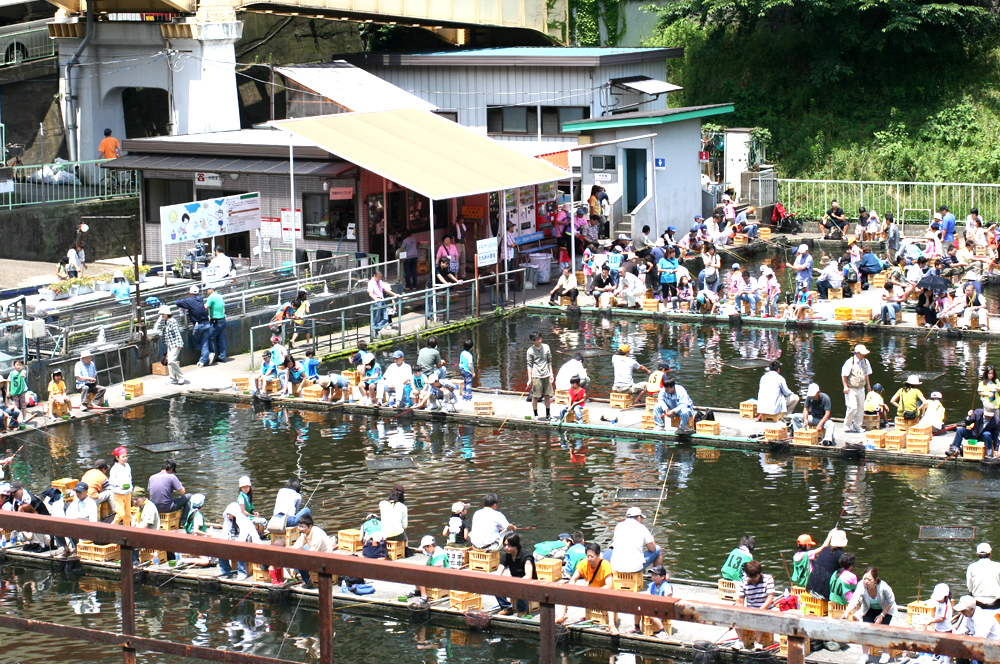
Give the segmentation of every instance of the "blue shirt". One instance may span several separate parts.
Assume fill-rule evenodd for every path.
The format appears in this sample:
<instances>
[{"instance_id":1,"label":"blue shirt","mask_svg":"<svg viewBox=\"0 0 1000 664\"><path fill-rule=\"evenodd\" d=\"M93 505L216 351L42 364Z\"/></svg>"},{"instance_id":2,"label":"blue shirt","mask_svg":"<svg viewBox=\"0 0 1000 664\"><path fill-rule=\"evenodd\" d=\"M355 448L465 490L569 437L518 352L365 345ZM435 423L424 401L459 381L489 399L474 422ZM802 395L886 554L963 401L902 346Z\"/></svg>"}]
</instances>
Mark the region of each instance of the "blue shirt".
<instances>
[{"instance_id":1,"label":"blue shirt","mask_svg":"<svg viewBox=\"0 0 1000 664\"><path fill-rule=\"evenodd\" d=\"M677 269L679 265L678 259L674 258L670 259L662 258L657 263L658 268L663 269ZM676 283L677 279L676 272L660 272L660 283Z\"/></svg>"},{"instance_id":2,"label":"blue shirt","mask_svg":"<svg viewBox=\"0 0 1000 664\"><path fill-rule=\"evenodd\" d=\"M693 402L684 388L679 385L675 385L673 394L669 394L665 388L661 389L659 395L659 400L665 405L667 410L675 410L679 408L686 408L694 410L694 406Z\"/></svg>"},{"instance_id":3,"label":"blue shirt","mask_svg":"<svg viewBox=\"0 0 1000 664\"><path fill-rule=\"evenodd\" d=\"M944 233L943 242L953 242L955 234L956 218L954 214L948 212L943 216L942 220L944 224Z\"/></svg>"},{"instance_id":4,"label":"blue shirt","mask_svg":"<svg viewBox=\"0 0 1000 664\"><path fill-rule=\"evenodd\" d=\"M318 368L320 361L313 357L311 358L307 358L303 360L306 370L306 374L309 379L313 381L318 381Z\"/></svg>"},{"instance_id":5,"label":"blue shirt","mask_svg":"<svg viewBox=\"0 0 1000 664\"><path fill-rule=\"evenodd\" d=\"M810 254L802 254L795 258L794 265L799 266L805 265L808 269L796 272L796 280L799 282L811 283L812 278L813 258Z\"/></svg>"},{"instance_id":6,"label":"blue shirt","mask_svg":"<svg viewBox=\"0 0 1000 664\"><path fill-rule=\"evenodd\" d=\"M97 373L96 363L92 361L88 364L86 364L81 360L76 363L74 371L74 376L83 376L96 379ZM83 382L76 380L76 389L82 389L84 385L89 385L93 383Z\"/></svg>"},{"instance_id":7,"label":"blue shirt","mask_svg":"<svg viewBox=\"0 0 1000 664\"><path fill-rule=\"evenodd\" d=\"M473 366L474 368L474 362L472 354L467 350L463 350L460 355L459 366L460 370L471 373L474 373Z\"/></svg>"},{"instance_id":8,"label":"blue shirt","mask_svg":"<svg viewBox=\"0 0 1000 664\"><path fill-rule=\"evenodd\" d=\"M672 596L672 585L665 580L658 586L654 582L650 582L647 589L650 594L656 596Z\"/></svg>"},{"instance_id":9,"label":"blue shirt","mask_svg":"<svg viewBox=\"0 0 1000 664\"><path fill-rule=\"evenodd\" d=\"M277 375L277 366L272 362L268 361L261 365L260 374L262 376Z\"/></svg>"},{"instance_id":10,"label":"blue shirt","mask_svg":"<svg viewBox=\"0 0 1000 664\"><path fill-rule=\"evenodd\" d=\"M624 257L620 252L611 252L607 254L606 262L612 272L616 272L622 265Z\"/></svg>"}]
</instances>

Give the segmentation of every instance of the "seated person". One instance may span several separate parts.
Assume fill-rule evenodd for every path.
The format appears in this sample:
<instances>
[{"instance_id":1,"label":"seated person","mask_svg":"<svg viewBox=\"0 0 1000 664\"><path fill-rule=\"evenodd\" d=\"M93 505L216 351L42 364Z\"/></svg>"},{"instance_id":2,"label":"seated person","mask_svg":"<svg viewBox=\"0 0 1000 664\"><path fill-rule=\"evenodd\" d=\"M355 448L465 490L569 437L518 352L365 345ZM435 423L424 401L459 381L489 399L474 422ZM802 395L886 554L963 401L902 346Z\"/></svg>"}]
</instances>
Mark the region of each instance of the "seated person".
<instances>
[{"instance_id":1,"label":"seated person","mask_svg":"<svg viewBox=\"0 0 1000 664\"><path fill-rule=\"evenodd\" d=\"M323 530L315 525L310 514L304 514L298 518L297 526L299 533L298 537L291 548L317 552L329 553L333 550L329 537ZM312 588L310 573L306 570L299 569L298 573L303 582L303 588L307 589Z\"/></svg>"},{"instance_id":2,"label":"seated person","mask_svg":"<svg viewBox=\"0 0 1000 664\"><path fill-rule=\"evenodd\" d=\"M652 373L649 369L642 365L629 355L630 349L629 344L620 344L618 353L612 357L614 381L612 388L612 393L621 393L634 395L633 405L642 402L646 388L646 383L634 384L633 379L633 370L638 369L648 374Z\"/></svg>"},{"instance_id":3,"label":"seated person","mask_svg":"<svg viewBox=\"0 0 1000 664\"><path fill-rule=\"evenodd\" d=\"M616 286L614 281L611 276L610 269L607 263L601 264L601 271L593 277L592 284L592 292L595 299L595 306L603 308L611 307L611 299Z\"/></svg>"},{"instance_id":4,"label":"seated person","mask_svg":"<svg viewBox=\"0 0 1000 664\"><path fill-rule=\"evenodd\" d=\"M807 395L804 404L803 413L793 415L791 422L793 432L798 429L808 427L814 429L823 429L822 445L834 446L834 424L831 418L832 403L829 396L821 392L819 386L815 383L811 383L807 389Z\"/></svg>"},{"instance_id":5,"label":"seated person","mask_svg":"<svg viewBox=\"0 0 1000 664\"><path fill-rule=\"evenodd\" d=\"M412 368L413 374L413 388L411 391L411 398L414 408L423 409L428 406L430 398L430 391L429 386L420 366L414 364Z\"/></svg>"},{"instance_id":6,"label":"seated person","mask_svg":"<svg viewBox=\"0 0 1000 664\"><path fill-rule=\"evenodd\" d=\"M575 273L568 267L564 267L560 276L555 286L550 292L550 297L549 304L556 306L560 305L559 297L570 297L570 305L577 306L578 286Z\"/></svg>"},{"instance_id":7,"label":"seated person","mask_svg":"<svg viewBox=\"0 0 1000 664\"><path fill-rule=\"evenodd\" d=\"M275 380L281 381L281 388L284 392L284 372L279 374L278 367L271 362L271 351L264 351L261 356L261 365L260 372L254 377L255 389L259 394L264 394L266 390L266 383Z\"/></svg>"},{"instance_id":8,"label":"seated person","mask_svg":"<svg viewBox=\"0 0 1000 664\"><path fill-rule=\"evenodd\" d=\"M447 543L452 546L466 547L470 545L469 540L470 523L467 517L468 505L462 501L452 504L452 513L441 535L447 538Z\"/></svg>"},{"instance_id":9,"label":"seated person","mask_svg":"<svg viewBox=\"0 0 1000 664\"><path fill-rule=\"evenodd\" d=\"M609 562L601 556L601 546L594 542L585 544L585 557L576 564L569 581L569 585L584 585L592 587L611 589L613 585L613 571ZM556 623L564 623L567 617L569 607L565 606L562 615L556 619ZM609 625L613 625L617 622L615 614L609 614Z\"/></svg>"},{"instance_id":10,"label":"seated person","mask_svg":"<svg viewBox=\"0 0 1000 664\"><path fill-rule=\"evenodd\" d=\"M48 404L48 416L54 419L53 411L55 403L62 404L68 415L71 410L70 398L66 394L66 386L61 369L57 369L51 373L51 380L47 389L49 397Z\"/></svg>"},{"instance_id":11,"label":"seated person","mask_svg":"<svg viewBox=\"0 0 1000 664\"><path fill-rule=\"evenodd\" d=\"M570 410L573 410L577 423L583 423L583 410L587 397L587 392L581 385L581 380L579 376L574 376L570 379L569 400L569 404L564 407L559 415L559 423L563 421Z\"/></svg>"},{"instance_id":12,"label":"seated person","mask_svg":"<svg viewBox=\"0 0 1000 664\"><path fill-rule=\"evenodd\" d=\"M340 374L330 373L329 375L319 378L317 382L318 386L323 390L322 396L320 400L326 402L333 402L335 396L337 396L336 403L343 403L350 388L350 382Z\"/></svg>"},{"instance_id":13,"label":"seated person","mask_svg":"<svg viewBox=\"0 0 1000 664\"><path fill-rule=\"evenodd\" d=\"M672 596L673 592L672 586L669 582L669 575L661 564L650 569L651 581L647 589L650 594L654 596ZM651 616L649 617L654 629L654 635L658 638L664 639L670 636L666 633L664 623L658 618Z\"/></svg>"},{"instance_id":14,"label":"seated person","mask_svg":"<svg viewBox=\"0 0 1000 664\"><path fill-rule=\"evenodd\" d=\"M457 393L459 389L458 385L447 379L443 379L436 373L431 379L429 391L429 410L440 410L443 408L448 412L457 412Z\"/></svg>"},{"instance_id":15,"label":"seated person","mask_svg":"<svg viewBox=\"0 0 1000 664\"><path fill-rule=\"evenodd\" d=\"M714 290L706 286L699 291L694 299L701 313L706 313L713 316L718 310L719 296ZM705 307L709 307L709 311L705 312Z\"/></svg>"},{"instance_id":16,"label":"seated person","mask_svg":"<svg viewBox=\"0 0 1000 664\"><path fill-rule=\"evenodd\" d=\"M676 383L672 377L663 381L653 413L655 426L658 431L663 431L665 427L665 417L671 418L678 417L680 421L676 432L681 433L692 430L688 427L689 422L694 416L694 407L693 402L684 388Z\"/></svg>"},{"instance_id":17,"label":"seated person","mask_svg":"<svg viewBox=\"0 0 1000 664\"><path fill-rule=\"evenodd\" d=\"M866 395L864 406L864 413L867 415L878 415L879 419L879 429L886 426L889 414L889 409L882 396L884 389L881 384L877 383L872 386L872 390Z\"/></svg>"},{"instance_id":18,"label":"seated person","mask_svg":"<svg viewBox=\"0 0 1000 664\"><path fill-rule=\"evenodd\" d=\"M923 406L923 413L918 426L931 426L934 436L941 432L944 426L945 418L945 408L941 402L942 396L941 392L937 391L931 392L929 401L925 402Z\"/></svg>"},{"instance_id":19,"label":"seated person","mask_svg":"<svg viewBox=\"0 0 1000 664\"><path fill-rule=\"evenodd\" d=\"M910 375L904 384L890 400L890 404L897 408L896 416L908 420L910 425L915 424L924 406L926 399L922 393L917 387L922 383L917 375Z\"/></svg>"},{"instance_id":20,"label":"seated person","mask_svg":"<svg viewBox=\"0 0 1000 664\"><path fill-rule=\"evenodd\" d=\"M385 543L385 539L381 531L381 519L379 514L369 513L360 527L362 547L362 556L368 558L387 558L387 548Z\"/></svg>"},{"instance_id":21,"label":"seated person","mask_svg":"<svg viewBox=\"0 0 1000 664\"><path fill-rule=\"evenodd\" d=\"M924 328L929 328L935 326L938 320L935 299L933 293L928 289L920 289L916 306L916 314L925 318Z\"/></svg>"},{"instance_id":22,"label":"seated person","mask_svg":"<svg viewBox=\"0 0 1000 664\"><path fill-rule=\"evenodd\" d=\"M435 567L450 568L448 557L445 551L442 547L436 545L436 541L434 536L428 535L423 537L420 543L420 549L424 552L427 557L426 566ZM408 598L419 597L427 598L427 587L421 585L416 587L413 591L407 595Z\"/></svg>"},{"instance_id":23,"label":"seated person","mask_svg":"<svg viewBox=\"0 0 1000 664\"><path fill-rule=\"evenodd\" d=\"M986 308L985 297L981 294L977 292L975 286L971 283L966 283L963 292L963 296L960 300L963 305L961 316L960 325L963 329L969 329L971 325L971 318L976 315L980 327L985 328L987 323L988 312Z\"/></svg>"},{"instance_id":24,"label":"seated person","mask_svg":"<svg viewBox=\"0 0 1000 664\"><path fill-rule=\"evenodd\" d=\"M644 280L622 267L619 271L618 285L613 292L617 300L619 306L625 305L630 308L639 308L641 301L644 297L647 289Z\"/></svg>"},{"instance_id":25,"label":"seated person","mask_svg":"<svg viewBox=\"0 0 1000 664\"><path fill-rule=\"evenodd\" d=\"M822 269L816 281L816 289L820 298L824 300L828 299L830 288L841 289L843 286L843 276L840 267L837 262L833 261L828 257L822 259Z\"/></svg>"},{"instance_id":26,"label":"seated person","mask_svg":"<svg viewBox=\"0 0 1000 664\"><path fill-rule=\"evenodd\" d=\"M751 561L746 564L744 569L746 577L738 586L736 605L767 610L774 604L774 581L771 575L763 574L761 564L757 561ZM738 640L736 647L742 650L745 646L752 647L750 639L757 641L763 639L763 632L736 629ZM770 645L761 642L761 646Z\"/></svg>"},{"instance_id":27,"label":"seated person","mask_svg":"<svg viewBox=\"0 0 1000 664\"><path fill-rule=\"evenodd\" d=\"M1000 456L997 437L1000 432L1000 422L996 417L996 410L991 406L985 404L983 408L968 411L964 426L956 428L956 434L948 451L948 456L954 456L962 452L963 442L967 439L981 441L985 448L984 457Z\"/></svg>"},{"instance_id":28,"label":"seated person","mask_svg":"<svg viewBox=\"0 0 1000 664\"><path fill-rule=\"evenodd\" d=\"M811 294L808 289L808 285L804 282L800 282L792 306L788 307L786 314L786 318L795 319L799 317L800 313L811 312L813 303Z\"/></svg>"}]
</instances>

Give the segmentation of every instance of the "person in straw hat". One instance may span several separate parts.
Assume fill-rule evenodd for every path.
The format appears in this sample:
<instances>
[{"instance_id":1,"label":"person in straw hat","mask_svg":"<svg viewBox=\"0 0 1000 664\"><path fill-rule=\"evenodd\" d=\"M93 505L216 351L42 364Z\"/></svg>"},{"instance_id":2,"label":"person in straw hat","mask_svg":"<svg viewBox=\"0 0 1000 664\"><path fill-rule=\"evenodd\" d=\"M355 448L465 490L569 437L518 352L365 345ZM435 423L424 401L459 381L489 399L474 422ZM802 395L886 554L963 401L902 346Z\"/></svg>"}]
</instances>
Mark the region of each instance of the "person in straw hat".
<instances>
[{"instance_id":1,"label":"person in straw hat","mask_svg":"<svg viewBox=\"0 0 1000 664\"><path fill-rule=\"evenodd\" d=\"M181 371L179 361L179 356L184 344L178 323L173 316L169 306L165 305L158 308L159 317L152 331L155 336L161 334L167 348L165 356L170 376L170 383L182 385L188 382Z\"/></svg>"},{"instance_id":2,"label":"person in straw hat","mask_svg":"<svg viewBox=\"0 0 1000 664\"><path fill-rule=\"evenodd\" d=\"M918 375L910 374L904 384L890 400L890 404L897 407L897 417L901 417L914 425L925 407L927 399L917 387L922 384Z\"/></svg>"}]
</instances>

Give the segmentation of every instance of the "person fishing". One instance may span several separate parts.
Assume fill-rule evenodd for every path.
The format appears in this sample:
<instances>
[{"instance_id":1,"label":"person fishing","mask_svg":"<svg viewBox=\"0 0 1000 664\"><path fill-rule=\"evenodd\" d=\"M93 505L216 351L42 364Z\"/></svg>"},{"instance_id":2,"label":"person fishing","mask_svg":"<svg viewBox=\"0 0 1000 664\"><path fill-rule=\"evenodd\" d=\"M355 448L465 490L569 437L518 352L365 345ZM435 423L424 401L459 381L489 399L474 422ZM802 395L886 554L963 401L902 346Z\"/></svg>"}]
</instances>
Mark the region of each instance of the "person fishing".
<instances>
[{"instance_id":1,"label":"person fishing","mask_svg":"<svg viewBox=\"0 0 1000 664\"><path fill-rule=\"evenodd\" d=\"M793 556L793 561L791 577L791 584L800 588L806 588L812 567L812 561L819 549L809 549L817 545L809 534L802 534L796 540L797 550Z\"/></svg>"},{"instance_id":2,"label":"person fishing","mask_svg":"<svg viewBox=\"0 0 1000 664\"><path fill-rule=\"evenodd\" d=\"M845 531L835 528L828 533L827 537L813 558L813 567L808 579L806 590L814 597L821 599L829 599L831 578L838 571L840 564L840 558L843 553L843 549L848 545L848 539Z\"/></svg>"},{"instance_id":3,"label":"person fishing","mask_svg":"<svg viewBox=\"0 0 1000 664\"><path fill-rule=\"evenodd\" d=\"M753 560L753 553L755 546L755 538L750 535L745 535L741 539L737 548L732 550L726 560L721 569L722 578L733 581L739 582L743 581L745 577L744 568L745 564Z\"/></svg>"}]
</instances>

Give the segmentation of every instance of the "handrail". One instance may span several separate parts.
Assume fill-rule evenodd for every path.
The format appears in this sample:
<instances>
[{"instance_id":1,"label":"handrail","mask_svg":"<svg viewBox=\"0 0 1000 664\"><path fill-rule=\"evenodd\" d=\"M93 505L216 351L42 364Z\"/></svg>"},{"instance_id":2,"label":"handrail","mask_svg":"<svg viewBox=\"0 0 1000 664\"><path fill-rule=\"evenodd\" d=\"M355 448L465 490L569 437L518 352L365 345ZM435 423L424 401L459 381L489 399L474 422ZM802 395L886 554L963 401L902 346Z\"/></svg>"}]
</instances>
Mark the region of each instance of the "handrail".
<instances>
[{"instance_id":1,"label":"handrail","mask_svg":"<svg viewBox=\"0 0 1000 664\"><path fill-rule=\"evenodd\" d=\"M860 644L880 648L899 648L990 662L1000 661L1000 642L956 634L814 617L790 612L768 611L703 601L517 578L428 566L399 564L391 561L254 544L46 516L0 511L0 528L118 544L121 548L123 637L118 637L99 631L0 616L0 626L44 633L57 631L67 636L122 646L127 663L137 647L159 652L174 652L180 645L159 639L135 640L132 549L141 548L179 552L317 572L319 577L320 662L333 662L332 601L332 575L379 579L385 581L517 598L540 603L540 663L555 664L555 604L559 604L766 632L789 636L788 663L803 664L805 638ZM190 654L211 661L261 664L282 661L251 655L235 658L229 652L204 649L208 652L189 650Z\"/></svg>"}]
</instances>

